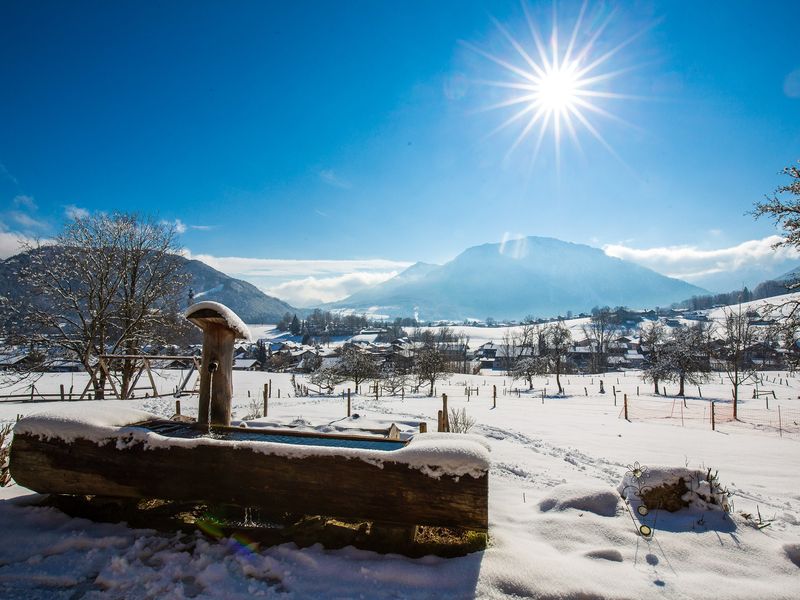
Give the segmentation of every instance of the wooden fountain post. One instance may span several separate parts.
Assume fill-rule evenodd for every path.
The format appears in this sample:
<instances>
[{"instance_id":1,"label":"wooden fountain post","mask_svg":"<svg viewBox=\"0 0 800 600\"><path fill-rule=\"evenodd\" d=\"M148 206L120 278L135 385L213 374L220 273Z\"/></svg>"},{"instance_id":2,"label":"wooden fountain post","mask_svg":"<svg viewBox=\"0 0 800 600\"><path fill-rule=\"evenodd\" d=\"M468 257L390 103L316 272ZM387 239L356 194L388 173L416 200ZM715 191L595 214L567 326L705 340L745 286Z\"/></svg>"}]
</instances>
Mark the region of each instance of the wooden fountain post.
<instances>
[{"instance_id":1,"label":"wooden fountain post","mask_svg":"<svg viewBox=\"0 0 800 600\"><path fill-rule=\"evenodd\" d=\"M201 302L189 308L186 313L186 318L202 329L204 333L200 377L198 424L230 426L233 388L232 383L232 372L234 343L236 339L245 339L247 336L245 332L232 326L225 317L224 311L231 311L219 303Z\"/></svg>"}]
</instances>

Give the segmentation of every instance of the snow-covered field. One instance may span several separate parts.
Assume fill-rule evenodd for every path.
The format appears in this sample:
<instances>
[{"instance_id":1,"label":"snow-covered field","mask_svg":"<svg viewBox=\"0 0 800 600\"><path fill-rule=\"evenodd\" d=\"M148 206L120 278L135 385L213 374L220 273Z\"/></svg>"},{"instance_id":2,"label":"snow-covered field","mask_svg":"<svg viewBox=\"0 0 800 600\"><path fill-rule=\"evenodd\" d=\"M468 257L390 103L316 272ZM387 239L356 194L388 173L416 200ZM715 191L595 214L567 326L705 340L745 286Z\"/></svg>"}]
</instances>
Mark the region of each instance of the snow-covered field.
<instances>
[{"instance_id":1,"label":"snow-covered field","mask_svg":"<svg viewBox=\"0 0 800 600\"><path fill-rule=\"evenodd\" d=\"M654 396L636 373L604 375L606 394L599 394L599 376L564 376L568 396L553 397L554 379L536 379L533 392L512 393L512 381L499 375L475 376L456 375L437 386L437 394L448 393L450 407L463 408L477 421L473 430L491 443L490 500L490 545L485 551L452 560L433 557L414 559L353 549L326 550L319 546L299 550L294 544L252 550L229 538L217 541L194 535L169 537L152 531L70 518L53 509L29 506L31 493L16 486L0 490L0 598L236 598L240 597L351 598L653 598L797 598L800 587L800 436L794 419L800 412L800 379L770 372L759 388L776 391L767 412L764 399L753 399L751 385L741 392L743 423L725 421L730 386L717 380L702 386L702 396L682 401ZM328 431L396 424L407 433L414 432L423 419L433 431L441 399L416 396L401 398L355 396L352 419L345 418L346 404L341 396L293 398L288 374L235 372L234 417L242 419L259 400L264 383L271 379L282 398L272 397L266 422L281 424L304 421L306 427ZM729 518L697 513L676 517L658 510L641 519L656 531L650 540L637 535L638 522L618 497L617 487L635 461L650 467L713 468L732 494L733 511ZM118 403L168 416L174 412L174 397L84 402L79 406ZM58 407L60 403L2 404L0 422ZM84 375L51 374L36 382L41 393L57 392L60 383L82 390ZM172 390L180 372L160 372L159 387ZM717 431L710 431L710 400L718 399ZM196 398L183 397L182 413L195 414ZM781 429L764 424L781 406ZM631 423L621 418L625 393L628 397ZM491 386L498 387L497 407L492 409ZM465 384L480 390L467 400ZM767 527L754 527L759 512Z\"/></svg>"}]
</instances>

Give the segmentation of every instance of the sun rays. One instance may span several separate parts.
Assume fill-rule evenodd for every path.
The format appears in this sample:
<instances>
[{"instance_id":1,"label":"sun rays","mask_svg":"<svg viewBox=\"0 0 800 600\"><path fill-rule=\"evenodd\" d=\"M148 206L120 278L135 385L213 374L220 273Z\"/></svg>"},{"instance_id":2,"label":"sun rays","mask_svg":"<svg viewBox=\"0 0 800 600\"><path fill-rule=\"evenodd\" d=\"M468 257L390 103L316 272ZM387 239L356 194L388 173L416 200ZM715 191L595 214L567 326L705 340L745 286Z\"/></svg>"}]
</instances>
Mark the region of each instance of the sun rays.
<instances>
[{"instance_id":1,"label":"sun rays","mask_svg":"<svg viewBox=\"0 0 800 600\"><path fill-rule=\"evenodd\" d=\"M522 3L531 39L527 44L514 37L502 24L495 20L495 25L513 50L507 57L493 54L470 44L466 45L501 68L508 79L480 82L509 92L508 97L484 109L511 112L491 133L515 127L519 130L505 156L510 156L524 141L533 140L532 162L536 160L547 134L551 134L557 166L559 162L563 138L567 135L581 152L579 133L586 132L616 157L615 152L592 121L599 117L625 122L604 107L611 102L635 97L608 89L609 82L631 69L610 69L612 57L639 36L640 32L605 50L600 50L600 41L611 20L613 13L600 20L593 18L591 27L587 23L587 3L583 4L567 39L561 40L557 16L553 10L553 22L548 40L544 40L527 4Z\"/></svg>"}]
</instances>

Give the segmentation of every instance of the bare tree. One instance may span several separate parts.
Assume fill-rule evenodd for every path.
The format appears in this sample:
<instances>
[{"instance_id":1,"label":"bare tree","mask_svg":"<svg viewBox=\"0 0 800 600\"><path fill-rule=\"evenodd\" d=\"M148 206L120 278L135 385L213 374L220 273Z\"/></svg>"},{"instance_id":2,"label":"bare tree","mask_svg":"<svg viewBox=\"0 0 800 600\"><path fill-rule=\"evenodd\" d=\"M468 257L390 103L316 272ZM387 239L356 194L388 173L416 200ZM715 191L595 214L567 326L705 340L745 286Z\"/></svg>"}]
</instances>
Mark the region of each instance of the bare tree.
<instances>
[{"instance_id":1,"label":"bare tree","mask_svg":"<svg viewBox=\"0 0 800 600\"><path fill-rule=\"evenodd\" d=\"M320 367L310 375L309 382L318 388L318 394L326 393L331 394L336 386L346 380L344 377L335 367Z\"/></svg>"},{"instance_id":2,"label":"bare tree","mask_svg":"<svg viewBox=\"0 0 800 600\"><path fill-rule=\"evenodd\" d=\"M763 216L771 217L776 225L782 225L786 236L778 245L800 247L800 168L793 165L783 169L781 173L789 177L789 182L778 187L772 195L766 197L765 201L755 203L753 213L756 218Z\"/></svg>"},{"instance_id":3,"label":"bare tree","mask_svg":"<svg viewBox=\"0 0 800 600\"><path fill-rule=\"evenodd\" d=\"M107 374L94 368L99 355L110 353L138 354L145 344L165 343L186 325L179 310L189 275L182 272L175 227L135 214L114 213L89 215L69 222L58 236L47 245L37 243L26 245L16 273L26 283L22 299L13 303L5 301L3 307L14 315L10 339L24 339L47 357L60 353L77 359L89 375L95 397L103 398ZM136 365L129 359L121 365L121 396L127 398ZM41 370L45 363L33 366Z\"/></svg>"},{"instance_id":4,"label":"bare tree","mask_svg":"<svg viewBox=\"0 0 800 600\"><path fill-rule=\"evenodd\" d=\"M336 368L339 374L343 376L345 380L352 380L356 389L366 380L376 377L378 370L378 366L373 356L365 352L354 346L347 346L342 353L341 359Z\"/></svg>"},{"instance_id":5,"label":"bare tree","mask_svg":"<svg viewBox=\"0 0 800 600\"><path fill-rule=\"evenodd\" d=\"M554 323L550 324L545 328L546 356L550 371L556 375L556 381L559 394L563 394L564 391L560 381L560 376L565 365L568 353L571 345L572 339L571 333L568 327L564 323L562 319Z\"/></svg>"},{"instance_id":6,"label":"bare tree","mask_svg":"<svg viewBox=\"0 0 800 600\"><path fill-rule=\"evenodd\" d=\"M654 383L654 391L656 395L660 395L659 382L668 377L668 373L665 362L661 358L668 335L663 325L659 321L654 321L647 327L642 327L640 339L643 347L647 352L647 360L643 372L643 380Z\"/></svg>"},{"instance_id":7,"label":"bare tree","mask_svg":"<svg viewBox=\"0 0 800 600\"><path fill-rule=\"evenodd\" d=\"M800 167L792 165L783 169L781 173L789 178L787 183L778 187L771 196L766 196L765 201L755 203L753 213L756 218L767 216L783 228L785 236L776 246L784 246L800 248ZM779 327L786 346L794 350L794 344L800 337L800 300L792 297L776 303L768 303L765 308L779 320ZM800 279L796 278L785 286L790 290L797 290L800 286ZM792 352L789 359L796 367L798 361L797 352Z\"/></svg>"},{"instance_id":8,"label":"bare tree","mask_svg":"<svg viewBox=\"0 0 800 600\"><path fill-rule=\"evenodd\" d=\"M437 348L433 345L423 347L416 353L414 363L414 371L420 382L426 382L430 385L429 395L433 396L436 381L445 377L449 371L449 364L445 355Z\"/></svg>"},{"instance_id":9,"label":"bare tree","mask_svg":"<svg viewBox=\"0 0 800 600\"><path fill-rule=\"evenodd\" d=\"M408 376L400 371L393 368L383 372L382 385L383 390L393 397L408 384Z\"/></svg>"},{"instance_id":10,"label":"bare tree","mask_svg":"<svg viewBox=\"0 0 800 600\"><path fill-rule=\"evenodd\" d=\"M716 347L715 357L721 362L727 376L733 387L733 418L738 419L738 403L739 387L743 384L754 379L757 375L755 366L750 359L749 350L757 340L755 329L739 303L737 310L726 309L724 320L720 328L720 339Z\"/></svg>"},{"instance_id":11,"label":"bare tree","mask_svg":"<svg viewBox=\"0 0 800 600\"><path fill-rule=\"evenodd\" d=\"M615 314L607 307L592 310L592 316L589 323L583 326L584 335L593 343L590 347L592 352L592 368L593 372L603 372L607 365L608 352L609 344L613 338L619 331L619 326Z\"/></svg>"},{"instance_id":12,"label":"bare tree","mask_svg":"<svg viewBox=\"0 0 800 600\"><path fill-rule=\"evenodd\" d=\"M461 373L469 373L469 348L470 336L464 332L460 332L456 337L456 342L461 358L459 368Z\"/></svg>"},{"instance_id":13,"label":"bare tree","mask_svg":"<svg viewBox=\"0 0 800 600\"><path fill-rule=\"evenodd\" d=\"M700 322L693 326L676 329L666 341L659 356L659 361L662 365L662 370L666 379L678 382L679 386L678 396L685 397L685 382L696 385L708 379L709 369L710 329Z\"/></svg>"},{"instance_id":14,"label":"bare tree","mask_svg":"<svg viewBox=\"0 0 800 600\"><path fill-rule=\"evenodd\" d=\"M513 376L514 368L518 358L519 353L518 349L519 339L518 335L514 333L512 329L507 328L504 333L502 339L502 344L500 348L500 355L504 360L505 368L507 376Z\"/></svg>"},{"instance_id":15,"label":"bare tree","mask_svg":"<svg viewBox=\"0 0 800 600\"><path fill-rule=\"evenodd\" d=\"M529 386L529 390L533 388L533 377L547 373L547 366L546 361L540 357L532 357L526 357L517 361L512 372L512 378L526 380Z\"/></svg>"}]
</instances>

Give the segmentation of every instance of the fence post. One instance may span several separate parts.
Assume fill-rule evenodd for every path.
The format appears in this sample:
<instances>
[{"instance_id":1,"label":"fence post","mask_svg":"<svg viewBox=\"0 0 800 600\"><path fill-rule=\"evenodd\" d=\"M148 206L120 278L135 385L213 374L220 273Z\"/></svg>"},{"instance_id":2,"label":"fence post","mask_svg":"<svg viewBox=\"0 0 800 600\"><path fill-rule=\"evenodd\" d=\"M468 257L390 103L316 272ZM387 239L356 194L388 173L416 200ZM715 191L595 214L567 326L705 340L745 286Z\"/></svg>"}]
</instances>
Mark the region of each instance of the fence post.
<instances>
[{"instance_id":1,"label":"fence post","mask_svg":"<svg viewBox=\"0 0 800 600\"><path fill-rule=\"evenodd\" d=\"M493 384L493 408L496 408L497 388L497 386Z\"/></svg>"},{"instance_id":2,"label":"fence post","mask_svg":"<svg viewBox=\"0 0 800 600\"><path fill-rule=\"evenodd\" d=\"M60 397L61 401L64 401L65 397L65 393L64 384L60 384Z\"/></svg>"},{"instance_id":3,"label":"fence post","mask_svg":"<svg viewBox=\"0 0 800 600\"><path fill-rule=\"evenodd\" d=\"M624 394L624 417L626 421L629 421L628 408L628 403L627 394Z\"/></svg>"},{"instance_id":4,"label":"fence post","mask_svg":"<svg viewBox=\"0 0 800 600\"><path fill-rule=\"evenodd\" d=\"M422 433L427 433L427 423L425 422L420 422L419 425L419 432Z\"/></svg>"},{"instance_id":5,"label":"fence post","mask_svg":"<svg viewBox=\"0 0 800 600\"><path fill-rule=\"evenodd\" d=\"M270 393L270 384L265 382L263 392L263 413L266 418L268 411L268 400Z\"/></svg>"},{"instance_id":6,"label":"fence post","mask_svg":"<svg viewBox=\"0 0 800 600\"><path fill-rule=\"evenodd\" d=\"M715 429L715 401L712 401L711 406L711 426L713 432Z\"/></svg>"},{"instance_id":7,"label":"fence post","mask_svg":"<svg viewBox=\"0 0 800 600\"><path fill-rule=\"evenodd\" d=\"M175 404L175 411L176 415L180 416L181 414L181 403L179 399L176 399Z\"/></svg>"},{"instance_id":8,"label":"fence post","mask_svg":"<svg viewBox=\"0 0 800 600\"><path fill-rule=\"evenodd\" d=\"M766 411L767 410L769 410L769 406L768 395L765 394Z\"/></svg>"},{"instance_id":9,"label":"fence post","mask_svg":"<svg viewBox=\"0 0 800 600\"><path fill-rule=\"evenodd\" d=\"M349 387L347 390L347 417L351 417L351 391Z\"/></svg>"},{"instance_id":10,"label":"fence post","mask_svg":"<svg viewBox=\"0 0 800 600\"><path fill-rule=\"evenodd\" d=\"M545 402L545 391L543 388L542 393L541 399L542 401L543 406Z\"/></svg>"},{"instance_id":11,"label":"fence post","mask_svg":"<svg viewBox=\"0 0 800 600\"><path fill-rule=\"evenodd\" d=\"M617 406L617 396L616 391L615 389L613 393L614 399L614 406Z\"/></svg>"},{"instance_id":12,"label":"fence post","mask_svg":"<svg viewBox=\"0 0 800 600\"><path fill-rule=\"evenodd\" d=\"M438 420L437 431L439 432L443 432L444 430L443 418L443 414L442 409L438 410Z\"/></svg>"},{"instance_id":13,"label":"fence post","mask_svg":"<svg viewBox=\"0 0 800 600\"><path fill-rule=\"evenodd\" d=\"M700 386L698 384L697 388L698 390L698 394L701 399L702 399L702 394Z\"/></svg>"},{"instance_id":14,"label":"fence post","mask_svg":"<svg viewBox=\"0 0 800 600\"><path fill-rule=\"evenodd\" d=\"M442 394L443 425L445 433L450 431L449 423L448 402L447 394Z\"/></svg>"}]
</instances>

